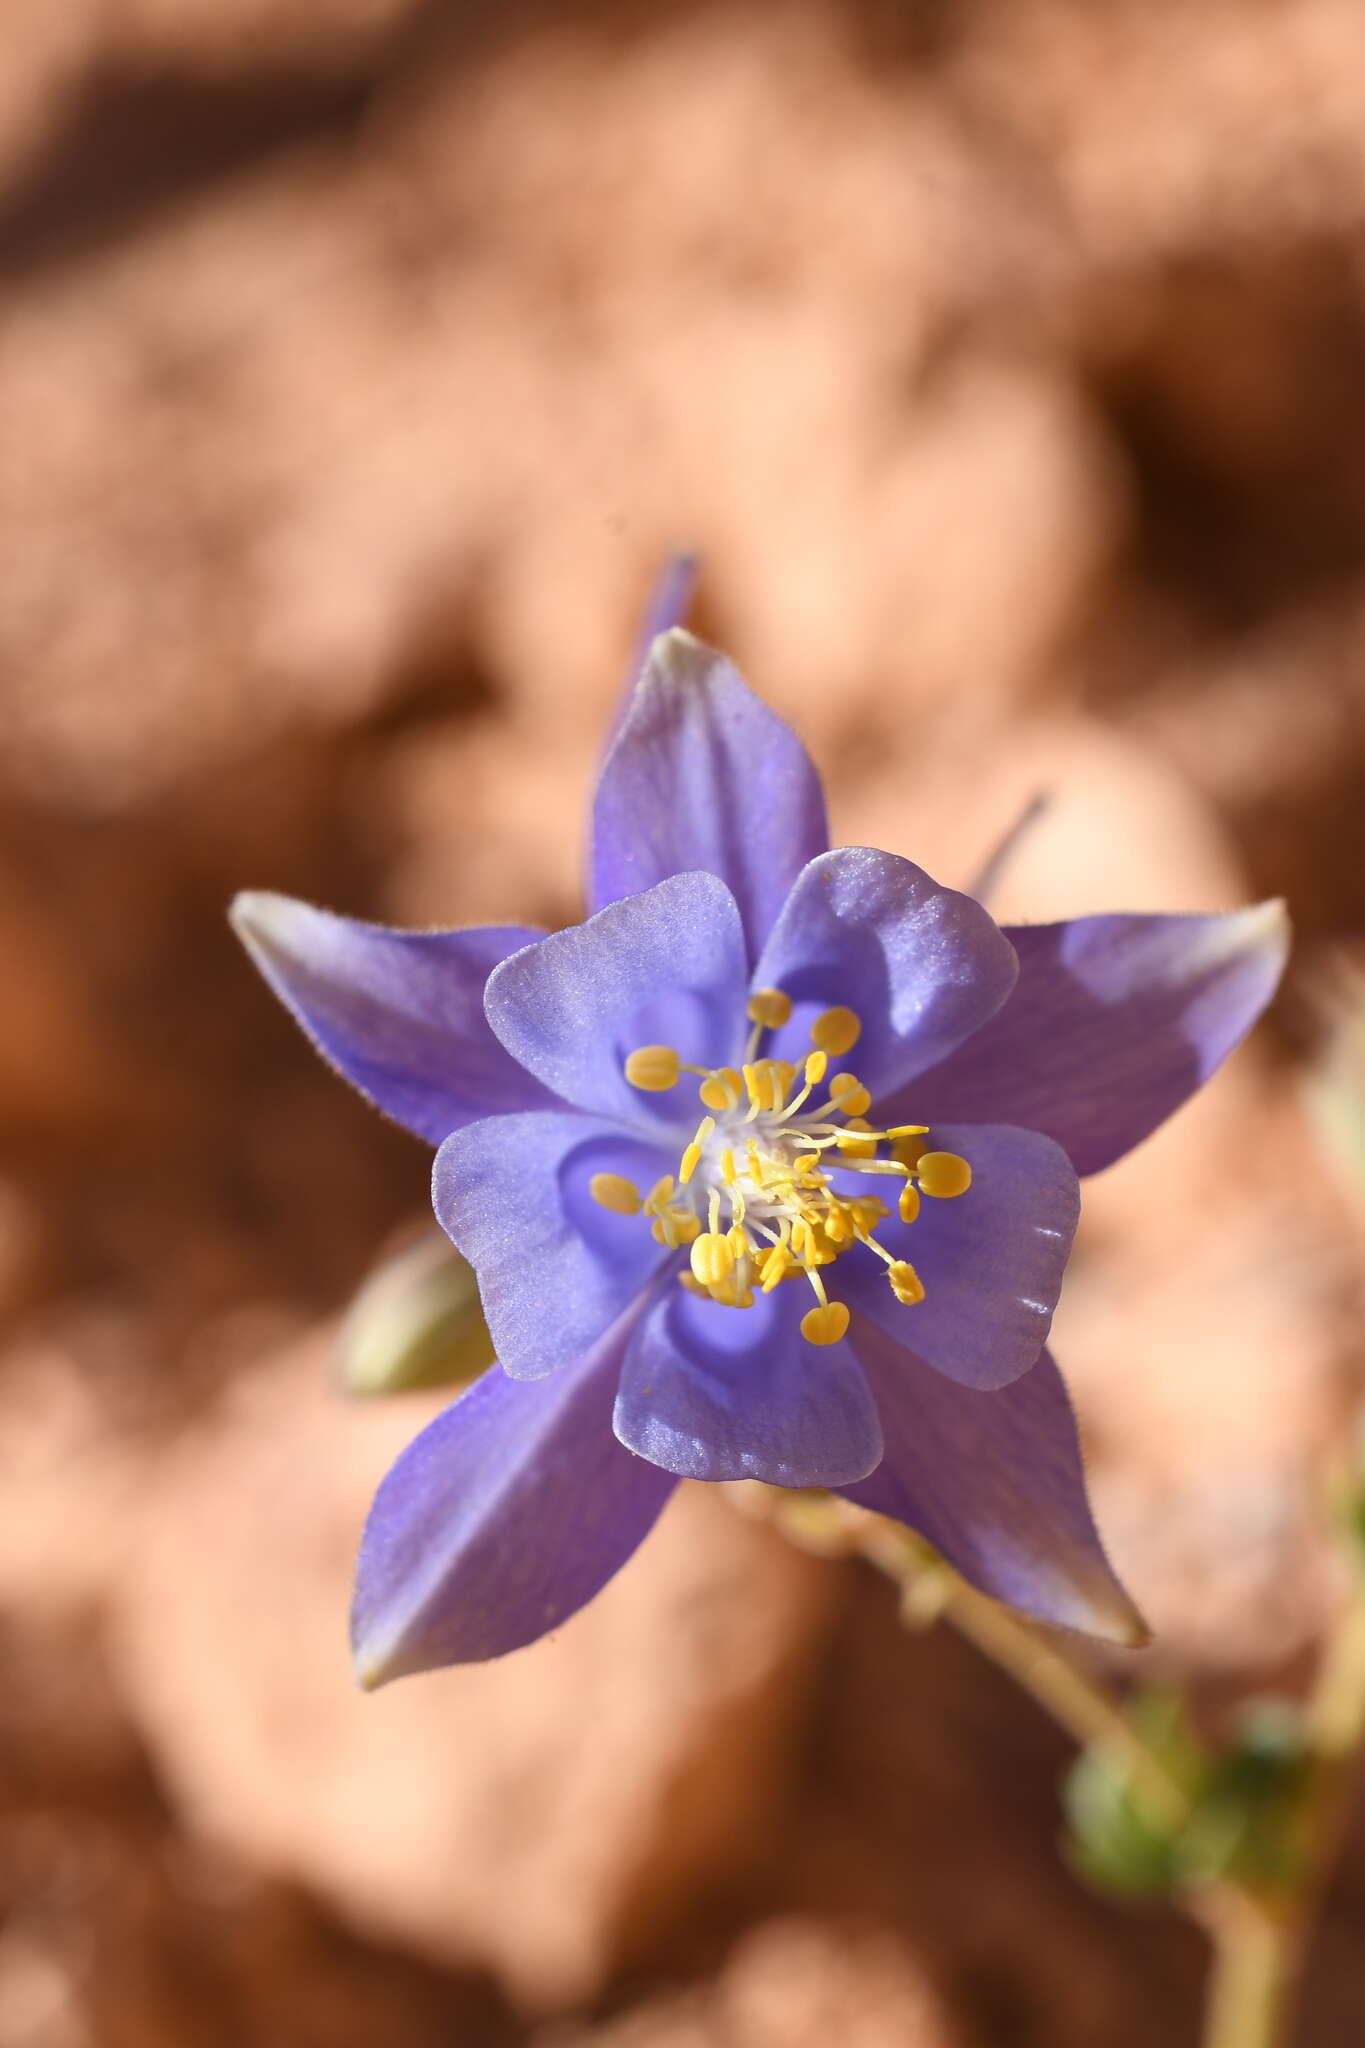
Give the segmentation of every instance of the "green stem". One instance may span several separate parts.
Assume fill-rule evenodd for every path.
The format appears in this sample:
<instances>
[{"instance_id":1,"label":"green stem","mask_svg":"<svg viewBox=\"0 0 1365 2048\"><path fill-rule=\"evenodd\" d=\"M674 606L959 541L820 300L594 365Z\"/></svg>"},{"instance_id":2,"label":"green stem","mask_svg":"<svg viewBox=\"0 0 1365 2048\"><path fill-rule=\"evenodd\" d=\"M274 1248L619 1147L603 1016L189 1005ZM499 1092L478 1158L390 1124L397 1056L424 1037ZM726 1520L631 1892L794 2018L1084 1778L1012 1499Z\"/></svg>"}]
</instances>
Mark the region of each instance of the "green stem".
<instances>
[{"instance_id":1,"label":"green stem","mask_svg":"<svg viewBox=\"0 0 1365 2048\"><path fill-rule=\"evenodd\" d=\"M1328 1643L1304 1719L1310 1760L1306 1783L1290 1826L1299 1844L1296 1878L1271 1898L1228 1879L1189 1892L1183 1903L1209 1934L1214 1950L1202 2048L1287 2048L1294 1998L1314 1920L1344 1829L1365 1738L1365 1566L1357 1564L1353 1597ZM1191 1797L1134 1728L1119 1697L1075 1664L1039 1629L1003 1605L977 1592L900 1525L821 1497L768 1495L764 1511L802 1547L862 1556L897 1583L907 1619L944 1618L968 1638L1081 1744L1104 1750L1149 1804L1153 1817L1177 1829L1191 1817Z\"/></svg>"},{"instance_id":2,"label":"green stem","mask_svg":"<svg viewBox=\"0 0 1365 2048\"><path fill-rule=\"evenodd\" d=\"M934 1564L933 1573L943 1573L937 1611L1009 1676L1082 1746L1102 1749L1148 1801L1155 1816L1170 1825L1180 1826L1190 1814L1187 1793L1141 1739L1116 1696L1103 1683L1071 1662L1040 1630L1006 1606L977 1592L947 1566ZM893 1523L866 1522L858 1547L861 1554L905 1588L924 1572L913 1541L905 1538Z\"/></svg>"},{"instance_id":3,"label":"green stem","mask_svg":"<svg viewBox=\"0 0 1365 2048\"><path fill-rule=\"evenodd\" d=\"M1079 1668L1039 1629L1008 1607L976 1591L901 1525L832 1499L774 1492L761 1497L763 1510L796 1544L828 1553L860 1555L895 1582L901 1591L903 1612L910 1620L946 1619L1010 1677L1082 1746L1100 1748L1143 1794L1157 1819L1177 1828L1189 1817L1190 1805L1186 1791L1148 1747L1130 1721L1119 1698L1097 1678Z\"/></svg>"}]
</instances>

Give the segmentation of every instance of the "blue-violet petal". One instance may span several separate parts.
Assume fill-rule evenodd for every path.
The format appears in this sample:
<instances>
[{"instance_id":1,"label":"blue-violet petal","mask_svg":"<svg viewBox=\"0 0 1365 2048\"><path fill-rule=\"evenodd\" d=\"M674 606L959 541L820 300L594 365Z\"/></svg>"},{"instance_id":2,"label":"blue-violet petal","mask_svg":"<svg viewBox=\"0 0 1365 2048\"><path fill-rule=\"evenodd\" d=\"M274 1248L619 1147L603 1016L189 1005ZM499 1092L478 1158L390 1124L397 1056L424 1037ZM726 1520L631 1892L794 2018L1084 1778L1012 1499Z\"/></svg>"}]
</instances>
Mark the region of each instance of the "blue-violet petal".
<instances>
[{"instance_id":1,"label":"blue-violet petal","mask_svg":"<svg viewBox=\"0 0 1365 2048\"><path fill-rule=\"evenodd\" d=\"M894 1213L876 1227L877 1241L914 1266L926 1290L924 1301L905 1306L893 1295L880 1265L853 1251L828 1274L831 1293L843 1294L889 1333L953 1380L978 1389L1001 1388L1029 1369L1047 1339L1079 1216L1080 1198L1076 1174L1063 1148L1038 1133L1001 1125L933 1124L928 1141L933 1148L962 1155L972 1167L972 1184L964 1194L946 1200L923 1196L916 1219L907 1227ZM888 1182L863 1180L859 1191L885 1192Z\"/></svg>"},{"instance_id":2,"label":"blue-violet petal","mask_svg":"<svg viewBox=\"0 0 1365 2048\"><path fill-rule=\"evenodd\" d=\"M506 1373L518 1379L536 1379L574 1364L593 1347L669 1255L652 1237L646 1217L617 1213L594 1202L588 1184L597 1172L624 1176L644 1194L676 1161L626 1136L610 1123L574 1112L545 1112L490 1118L454 1134L439 1149L432 1172L433 1205L438 1221L474 1268L494 1349Z\"/></svg>"},{"instance_id":3,"label":"blue-violet petal","mask_svg":"<svg viewBox=\"0 0 1365 2048\"><path fill-rule=\"evenodd\" d=\"M668 1043L686 1060L708 1068L733 1061L743 1046L746 959L738 911L728 888L709 873L678 874L637 895L612 904L584 923L547 936L538 946L511 957L488 978L485 1011L496 1036L518 1062L564 1099L583 1109L645 1127L662 1121L675 1128L697 1121L696 1082L685 1077L671 1090L655 1094L634 1090L624 1077L624 1060L636 1047Z\"/></svg>"},{"instance_id":4,"label":"blue-violet petal","mask_svg":"<svg viewBox=\"0 0 1365 2048\"><path fill-rule=\"evenodd\" d=\"M593 896L598 907L643 890L670 875L701 869L723 878L738 901L752 960L802 866L829 843L821 781L800 740L752 691L729 662L679 628L658 639L606 760L596 795L593 825Z\"/></svg>"},{"instance_id":5,"label":"blue-violet petal","mask_svg":"<svg viewBox=\"0 0 1365 2048\"><path fill-rule=\"evenodd\" d=\"M885 1109L892 1116L913 1102L918 1120L971 1118L1016 1123L1046 1132L1066 1148L1081 1176L1100 1171L1142 1142L1206 1080L1245 1034L1274 994L1288 951L1288 923L1282 904L1272 901L1248 910L1218 915L1100 915L1050 925L1007 928L1021 964L1018 985L1008 1003L983 1029Z\"/></svg>"},{"instance_id":6,"label":"blue-violet petal","mask_svg":"<svg viewBox=\"0 0 1365 2048\"><path fill-rule=\"evenodd\" d=\"M589 1601L627 1560L649 1531L673 1488L672 1478L625 1450L611 1432L611 1408L626 1329L618 1326L572 1369L548 1383L532 1385L510 1379L495 1366L439 1415L400 1456L379 1488L362 1538L351 1618L357 1677L367 1687L435 1667L498 1657L542 1637Z\"/></svg>"},{"instance_id":7,"label":"blue-violet petal","mask_svg":"<svg viewBox=\"0 0 1365 2048\"><path fill-rule=\"evenodd\" d=\"M871 1477L841 1489L852 1501L906 1523L929 1541L973 1587L1041 1620L1135 1647L1148 1639L1147 1628L1106 1558L1089 1507L1074 1417L1061 1376L1046 1350L1029 1372L1001 1391L975 1392L953 1385L874 1326L855 1316L851 1338L879 1399L886 1442L885 1457Z\"/></svg>"},{"instance_id":8,"label":"blue-violet petal","mask_svg":"<svg viewBox=\"0 0 1365 2048\"><path fill-rule=\"evenodd\" d=\"M350 919L271 892L243 892L232 905L232 922L265 979L327 1061L386 1114L435 1145L460 1126L493 1112L538 1108L554 1101L549 1092L511 1058L487 1025L482 1002L488 974L503 960L544 936L530 928L493 926L411 933Z\"/></svg>"},{"instance_id":9,"label":"blue-violet petal","mask_svg":"<svg viewBox=\"0 0 1365 2048\"><path fill-rule=\"evenodd\" d=\"M816 1013L833 1005L851 1008L861 1020L861 1036L842 1064L855 1072L877 1098L941 1060L996 1014L1011 992L1017 971L1013 949L987 912L971 898L941 886L906 859L868 847L841 847L811 862L797 878L758 962L754 983L785 990L795 1005L790 1021L775 1036L770 1050L798 1062L809 1048L809 1026Z\"/></svg>"},{"instance_id":10,"label":"blue-violet petal","mask_svg":"<svg viewBox=\"0 0 1365 2048\"><path fill-rule=\"evenodd\" d=\"M799 1335L799 1319L815 1302L804 1283L791 1280L744 1311L723 1307L672 1284L651 1299L635 1330L624 1362L614 1424L619 1439L643 1457L677 1475L712 1481L752 1479L790 1487L836 1486L868 1473L881 1455L881 1429L866 1378L847 1340L816 1347Z\"/></svg>"}]
</instances>

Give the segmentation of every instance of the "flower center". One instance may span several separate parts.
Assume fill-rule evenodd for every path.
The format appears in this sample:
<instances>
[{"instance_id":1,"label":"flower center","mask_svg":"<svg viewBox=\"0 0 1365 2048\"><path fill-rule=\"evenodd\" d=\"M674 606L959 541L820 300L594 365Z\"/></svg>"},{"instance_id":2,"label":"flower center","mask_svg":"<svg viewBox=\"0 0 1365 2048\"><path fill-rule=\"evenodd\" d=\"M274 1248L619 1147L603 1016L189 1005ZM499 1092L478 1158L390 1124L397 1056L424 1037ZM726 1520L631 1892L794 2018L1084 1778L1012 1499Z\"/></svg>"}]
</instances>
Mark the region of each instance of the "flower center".
<instances>
[{"instance_id":1,"label":"flower center","mask_svg":"<svg viewBox=\"0 0 1365 2048\"><path fill-rule=\"evenodd\" d=\"M704 1114L674 1173L664 1176L645 1195L625 1176L600 1172L588 1183L594 1200L616 1213L648 1215L655 1240L669 1248L688 1247L690 1265L678 1275L682 1284L724 1306L745 1308L789 1277L806 1278L817 1300L801 1321L802 1335L815 1345L837 1342L849 1327L848 1306L828 1296L821 1271L857 1244L881 1259L895 1299L912 1306L926 1294L915 1267L886 1249L872 1233L892 1207L872 1192L850 1194L833 1184L831 1170L884 1179L902 1223L914 1222L922 1195L944 1200L965 1193L973 1177L966 1159L926 1146L927 1126L899 1125L877 1130L865 1118L872 1098L854 1072L840 1071L827 1079L829 1063L852 1050L863 1030L857 1013L840 1005L823 1011L811 1024L812 1048L799 1068L788 1060L760 1055L764 1035L788 1022L793 1004L783 990L758 989L748 999L749 1038L740 1068L689 1066L671 1046L651 1045L633 1050L624 1063L629 1084L645 1092L669 1091L686 1074L697 1076Z\"/></svg>"}]
</instances>

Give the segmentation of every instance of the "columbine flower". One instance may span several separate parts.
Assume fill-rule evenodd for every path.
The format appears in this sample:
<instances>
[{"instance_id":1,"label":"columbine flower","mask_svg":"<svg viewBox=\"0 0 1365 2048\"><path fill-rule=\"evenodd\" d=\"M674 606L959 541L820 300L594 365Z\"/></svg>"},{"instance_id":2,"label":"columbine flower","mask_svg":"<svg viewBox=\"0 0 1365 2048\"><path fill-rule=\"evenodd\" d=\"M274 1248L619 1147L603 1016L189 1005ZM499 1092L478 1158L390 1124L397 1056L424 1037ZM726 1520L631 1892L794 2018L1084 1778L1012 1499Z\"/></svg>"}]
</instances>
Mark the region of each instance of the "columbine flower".
<instances>
[{"instance_id":1,"label":"columbine flower","mask_svg":"<svg viewBox=\"0 0 1365 2048\"><path fill-rule=\"evenodd\" d=\"M1141 1141L1211 1073L1268 1001L1283 963L1286 925L1278 905L1225 916L1102 916L1002 931L980 905L889 852L828 845L821 785L801 745L720 657L677 629L659 637L619 726L596 793L590 919L556 934L499 926L415 934L350 921L273 894L239 897L234 919L263 973L327 1059L387 1113L439 1147L433 1175L436 1216L475 1269L499 1362L421 1433L382 1483L362 1542L353 1620L362 1682L510 1652L561 1623L604 1585L646 1535L680 1476L825 1488L914 1526L973 1584L1037 1617L1131 1643L1144 1627L1107 1563L1087 1503L1073 1415L1045 1342L1079 1211L1077 1176L1101 1170Z\"/></svg>"}]
</instances>

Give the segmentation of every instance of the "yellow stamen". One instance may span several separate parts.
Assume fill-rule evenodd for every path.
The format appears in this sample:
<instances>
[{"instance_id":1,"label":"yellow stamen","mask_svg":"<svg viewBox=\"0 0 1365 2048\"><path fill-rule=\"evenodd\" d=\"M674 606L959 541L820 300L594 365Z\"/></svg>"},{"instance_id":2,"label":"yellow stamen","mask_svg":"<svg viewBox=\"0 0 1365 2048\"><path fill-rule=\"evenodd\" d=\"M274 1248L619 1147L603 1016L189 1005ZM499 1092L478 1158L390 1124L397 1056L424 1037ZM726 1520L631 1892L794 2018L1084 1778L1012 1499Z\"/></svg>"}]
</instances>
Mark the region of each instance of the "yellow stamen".
<instances>
[{"instance_id":1,"label":"yellow stamen","mask_svg":"<svg viewBox=\"0 0 1365 2048\"><path fill-rule=\"evenodd\" d=\"M751 1106L746 1119L750 1122L761 1111L775 1112L781 1110L785 1095L785 1089L794 1074L794 1069L786 1062L765 1059L743 1065L743 1075Z\"/></svg>"},{"instance_id":2,"label":"yellow stamen","mask_svg":"<svg viewBox=\"0 0 1365 2048\"><path fill-rule=\"evenodd\" d=\"M846 1130L838 1135L835 1140L837 1148L842 1155L852 1158L875 1158L878 1140L877 1134L867 1135L872 1129L864 1117L856 1116L849 1119Z\"/></svg>"},{"instance_id":3,"label":"yellow stamen","mask_svg":"<svg viewBox=\"0 0 1365 2048\"><path fill-rule=\"evenodd\" d=\"M837 1073L830 1083L831 1105L840 1115L862 1117L871 1104L871 1094L853 1073Z\"/></svg>"},{"instance_id":4,"label":"yellow stamen","mask_svg":"<svg viewBox=\"0 0 1365 2048\"><path fill-rule=\"evenodd\" d=\"M624 1175L593 1175L589 1192L603 1207L630 1216L643 1207L656 1242L690 1252L682 1284L722 1306L749 1307L758 1288L770 1293L788 1275L804 1274L816 1299L801 1328L812 1344L835 1344L850 1326L847 1306L828 1300L820 1273L857 1243L884 1265L895 1298L909 1305L925 1297L916 1269L878 1241L874 1231L893 1209L873 1195L846 1195L833 1185L846 1174L893 1177L895 1213L908 1225L922 1212L922 1197L953 1197L971 1185L971 1166L955 1154L929 1149L928 1127L906 1123L878 1129L869 1121L870 1091L853 1071L829 1072L830 1062L858 1041L862 1022L840 1005L815 1019L811 1050L801 1065L757 1053L764 1033L788 1023L793 1007L784 990L759 989L750 997L748 1042L739 1067L690 1067L669 1046L641 1046L625 1063L632 1085L663 1090L684 1074L696 1075L706 1113L682 1153L676 1176L664 1175L644 1197ZM819 1109L806 1105L816 1087L830 1096ZM687 1184L700 1178L701 1198Z\"/></svg>"},{"instance_id":5,"label":"yellow stamen","mask_svg":"<svg viewBox=\"0 0 1365 2048\"><path fill-rule=\"evenodd\" d=\"M752 1307L753 1298L749 1283L749 1272L747 1263L737 1264L730 1275L709 1287L710 1298L721 1306L740 1308Z\"/></svg>"},{"instance_id":6,"label":"yellow stamen","mask_svg":"<svg viewBox=\"0 0 1365 2048\"><path fill-rule=\"evenodd\" d=\"M852 1236L850 1221L841 1205L832 1204L824 1222L825 1233L832 1244L840 1244Z\"/></svg>"},{"instance_id":7,"label":"yellow stamen","mask_svg":"<svg viewBox=\"0 0 1365 2048\"><path fill-rule=\"evenodd\" d=\"M625 1077L630 1085L645 1092L662 1092L674 1086L678 1080L681 1064L679 1055L673 1048L663 1045L648 1045L632 1051L627 1057L624 1064Z\"/></svg>"},{"instance_id":8,"label":"yellow stamen","mask_svg":"<svg viewBox=\"0 0 1365 2048\"><path fill-rule=\"evenodd\" d=\"M894 1261L887 1269L887 1278L897 1300L905 1305L913 1305L925 1299L925 1290L914 1268L908 1261Z\"/></svg>"},{"instance_id":9,"label":"yellow stamen","mask_svg":"<svg viewBox=\"0 0 1365 2048\"><path fill-rule=\"evenodd\" d=\"M849 1051L859 1038L862 1030L861 1020L853 1010L844 1006L834 1006L820 1013L811 1024L810 1033L813 1044L822 1051L836 1058Z\"/></svg>"},{"instance_id":10,"label":"yellow stamen","mask_svg":"<svg viewBox=\"0 0 1365 2048\"><path fill-rule=\"evenodd\" d=\"M701 1120L693 1139L685 1149L680 1160L678 1178L680 1184L686 1184L691 1178L700 1160L702 1147L715 1128L714 1118L707 1116Z\"/></svg>"},{"instance_id":11,"label":"yellow stamen","mask_svg":"<svg viewBox=\"0 0 1365 2048\"><path fill-rule=\"evenodd\" d=\"M713 1070L703 1081L699 1089L700 1099L708 1109L721 1112L732 1110L738 1106L743 1090L743 1084L740 1073L732 1068L726 1067Z\"/></svg>"},{"instance_id":12,"label":"yellow stamen","mask_svg":"<svg viewBox=\"0 0 1365 2048\"><path fill-rule=\"evenodd\" d=\"M690 1210L674 1207L665 1210L652 1224L652 1234L656 1241L673 1248L692 1243L701 1231L700 1219Z\"/></svg>"},{"instance_id":13,"label":"yellow stamen","mask_svg":"<svg viewBox=\"0 0 1365 2048\"><path fill-rule=\"evenodd\" d=\"M770 1293L793 1266L793 1261L785 1243L778 1243L767 1254L762 1263L759 1274L761 1289L764 1293Z\"/></svg>"},{"instance_id":14,"label":"yellow stamen","mask_svg":"<svg viewBox=\"0 0 1365 2048\"><path fill-rule=\"evenodd\" d=\"M804 1315L800 1324L801 1335L813 1345L828 1345L839 1341L847 1331L849 1320L849 1309L842 1301L828 1301L813 1308Z\"/></svg>"},{"instance_id":15,"label":"yellow stamen","mask_svg":"<svg viewBox=\"0 0 1365 2048\"><path fill-rule=\"evenodd\" d=\"M691 1271L704 1286L711 1287L724 1280L732 1271L734 1264L734 1251L726 1236L714 1231L708 1231L698 1236L692 1245L690 1253Z\"/></svg>"},{"instance_id":16,"label":"yellow stamen","mask_svg":"<svg viewBox=\"0 0 1365 2048\"><path fill-rule=\"evenodd\" d=\"M972 1170L970 1164L958 1155L947 1152L924 1152L917 1161L916 1170L921 1190L925 1194L935 1198L945 1199L959 1196L971 1186Z\"/></svg>"},{"instance_id":17,"label":"yellow stamen","mask_svg":"<svg viewBox=\"0 0 1365 2048\"><path fill-rule=\"evenodd\" d=\"M778 1028L787 1022L791 1014L792 1005L791 998L783 991L773 986L756 990L749 997L746 1009L749 1020L766 1028Z\"/></svg>"},{"instance_id":18,"label":"yellow stamen","mask_svg":"<svg viewBox=\"0 0 1365 2048\"><path fill-rule=\"evenodd\" d=\"M873 1197L858 1197L850 1201L847 1206L851 1214L856 1232L866 1240L872 1228L889 1213L885 1205Z\"/></svg>"},{"instance_id":19,"label":"yellow stamen","mask_svg":"<svg viewBox=\"0 0 1365 2048\"><path fill-rule=\"evenodd\" d=\"M591 1177L588 1185L591 1198L601 1206L615 1213L628 1216L638 1213L641 1207L641 1197L635 1185L626 1177L608 1172L598 1172Z\"/></svg>"}]
</instances>

